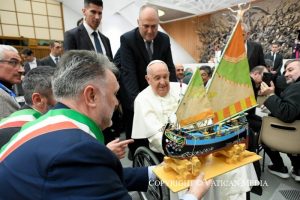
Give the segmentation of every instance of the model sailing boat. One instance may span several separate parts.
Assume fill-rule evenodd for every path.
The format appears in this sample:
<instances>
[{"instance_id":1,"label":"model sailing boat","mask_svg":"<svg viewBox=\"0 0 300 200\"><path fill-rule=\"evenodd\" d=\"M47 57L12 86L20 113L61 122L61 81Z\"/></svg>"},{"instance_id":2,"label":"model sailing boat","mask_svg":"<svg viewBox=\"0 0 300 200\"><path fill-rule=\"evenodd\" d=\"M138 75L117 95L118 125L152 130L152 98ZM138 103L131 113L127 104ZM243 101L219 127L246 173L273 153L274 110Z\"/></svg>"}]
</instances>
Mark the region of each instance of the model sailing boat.
<instances>
[{"instance_id":1,"label":"model sailing boat","mask_svg":"<svg viewBox=\"0 0 300 200\"><path fill-rule=\"evenodd\" d=\"M226 147L229 147L237 143L247 142L248 130L248 124L245 118L245 111L254 107L257 105L252 86L249 73L249 66L245 49L241 20L242 16L238 16L238 20L226 45L219 64L216 68L209 86L205 89L199 70L195 71L186 92L181 101L176 112L177 120L178 124L169 124L165 127L162 144L166 156L177 158L189 158L193 156L197 156L206 155Z\"/></svg>"}]
</instances>

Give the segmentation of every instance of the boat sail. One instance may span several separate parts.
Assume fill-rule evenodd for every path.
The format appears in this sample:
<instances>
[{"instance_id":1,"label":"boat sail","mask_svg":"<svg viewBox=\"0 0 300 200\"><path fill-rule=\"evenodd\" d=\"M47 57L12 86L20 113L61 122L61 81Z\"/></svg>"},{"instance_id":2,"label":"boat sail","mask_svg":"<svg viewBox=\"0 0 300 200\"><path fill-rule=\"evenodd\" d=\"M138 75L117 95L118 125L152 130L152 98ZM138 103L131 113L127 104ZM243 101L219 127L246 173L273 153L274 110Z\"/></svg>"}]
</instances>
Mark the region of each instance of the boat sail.
<instances>
[{"instance_id":1,"label":"boat sail","mask_svg":"<svg viewBox=\"0 0 300 200\"><path fill-rule=\"evenodd\" d=\"M205 155L239 142L246 142L248 134L248 125L245 117L241 117L245 111L254 107L257 105L254 94L250 77L249 66L244 43L241 17L239 17L225 48L220 61L214 72L210 84L206 90L205 90L199 70L195 71L189 84L187 90L180 103L176 112L177 120L180 125L167 125L164 132L162 144L165 154L170 157L181 158L188 158L188 157ZM208 126L207 121L211 118L213 123Z\"/></svg>"},{"instance_id":2,"label":"boat sail","mask_svg":"<svg viewBox=\"0 0 300 200\"><path fill-rule=\"evenodd\" d=\"M197 122L212 118L213 116L213 111L205 90L203 81L199 70L196 70L193 75L187 88L184 96L180 102L176 112L176 116L179 123L181 127L197 123Z\"/></svg>"}]
</instances>

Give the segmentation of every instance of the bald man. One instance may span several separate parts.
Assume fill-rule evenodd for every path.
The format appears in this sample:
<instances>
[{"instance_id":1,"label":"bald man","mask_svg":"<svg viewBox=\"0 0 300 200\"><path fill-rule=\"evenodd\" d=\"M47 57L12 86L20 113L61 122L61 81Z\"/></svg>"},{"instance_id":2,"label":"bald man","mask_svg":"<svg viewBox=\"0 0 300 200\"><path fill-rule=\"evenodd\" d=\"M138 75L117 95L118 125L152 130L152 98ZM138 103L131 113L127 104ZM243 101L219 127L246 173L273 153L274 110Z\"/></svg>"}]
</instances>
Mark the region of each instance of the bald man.
<instances>
[{"instance_id":1,"label":"bald man","mask_svg":"<svg viewBox=\"0 0 300 200\"><path fill-rule=\"evenodd\" d=\"M158 59L163 61L167 64L170 74L170 81L177 81L171 52L170 39L165 33L158 31L159 18L157 9L148 5L143 5L140 10L138 20L138 27L122 35L120 39L121 43L120 50L120 65L122 66L120 74L120 98L122 106L124 112L125 126L126 137L131 139L131 134L133 115L133 108L134 100L138 94L140 92L148 86L148 82L144 78L146 74L146 68L150 61ZM132 154L134 150L134 142L133 145L129 146Z\"/></svg>"}]
</instances>

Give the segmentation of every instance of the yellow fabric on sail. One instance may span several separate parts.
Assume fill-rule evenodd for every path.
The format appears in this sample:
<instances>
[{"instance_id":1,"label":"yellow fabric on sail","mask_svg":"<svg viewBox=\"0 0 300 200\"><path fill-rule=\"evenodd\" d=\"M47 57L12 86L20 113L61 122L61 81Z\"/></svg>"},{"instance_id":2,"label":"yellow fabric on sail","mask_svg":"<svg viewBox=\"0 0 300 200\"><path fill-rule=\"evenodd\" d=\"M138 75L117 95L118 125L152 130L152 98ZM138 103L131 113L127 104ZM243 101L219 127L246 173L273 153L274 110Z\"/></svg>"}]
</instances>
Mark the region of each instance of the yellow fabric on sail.
<instances>
[{"instance_id":1,"label":"yellow fabric on sail","mask_svg":"<svg viewBox=\"0 0 300 200\"><path fill-rule=\"evenodd\" d=\"M238 21L228 42L226 46L218 67L217 67L208 90L208 97L212 106L212 110L214 111L214 124L239 113L253 107L257 104L255 99L250 77L249 66L246 54L243 36L243 32L241 27L241 23L242 22Z\"/></svg>"},{"instance_id":2,"label":"yellow fabric on sail","mask_svg":"<svg viewBox=\"0 0 300 200\"><path fill-rule=\"evenodd\" d=\"M196 69L196 70L191 79L185 94L179 105L179 106L176 112L177 119L179 123L182 127L188 125L193 124L197 122L205 120L209 118L212 118L213 114L213 111L211 110L211 106L207 97L202 78L200 74L200 70Z\"/></svg>"}]
</instances>

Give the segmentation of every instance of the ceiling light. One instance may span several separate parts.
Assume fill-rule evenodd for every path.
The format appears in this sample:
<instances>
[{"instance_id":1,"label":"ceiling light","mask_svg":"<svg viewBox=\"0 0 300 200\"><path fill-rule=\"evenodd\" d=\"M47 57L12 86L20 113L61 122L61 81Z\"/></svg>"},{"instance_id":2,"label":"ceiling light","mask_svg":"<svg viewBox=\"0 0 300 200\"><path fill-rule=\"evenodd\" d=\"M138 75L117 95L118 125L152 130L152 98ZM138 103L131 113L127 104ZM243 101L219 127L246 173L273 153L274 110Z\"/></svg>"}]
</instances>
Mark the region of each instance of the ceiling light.
<instances>
[{"instance_id":1,"label":"ceiling light","mask_svg":"<svg viewBox=\"0 0 300 200\"><path fill-rule=\"evenodd\" d=\"M162 10L158 9L158 13L159 17L166 15L164 14L166 13Z\"/></svg>"}]
</instances>

